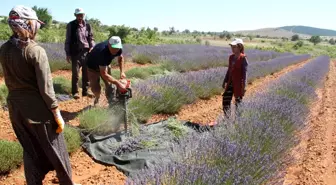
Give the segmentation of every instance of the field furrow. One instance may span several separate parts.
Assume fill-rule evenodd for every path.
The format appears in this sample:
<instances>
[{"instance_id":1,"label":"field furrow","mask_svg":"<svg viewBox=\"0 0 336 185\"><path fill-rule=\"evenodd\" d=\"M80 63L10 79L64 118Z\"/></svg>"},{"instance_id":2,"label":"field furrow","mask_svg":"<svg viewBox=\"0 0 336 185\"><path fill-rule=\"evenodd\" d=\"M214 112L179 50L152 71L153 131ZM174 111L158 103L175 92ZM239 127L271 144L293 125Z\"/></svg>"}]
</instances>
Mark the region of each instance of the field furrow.
<instances>
[{"instance_id":1,"label":"field furrow","mask_svg":"<svg viewBox=\"0 0 336 185\"><path fill-rule=\"evenodd\" d=\"M308 127L301 136L301 142L292 153L296 160L296 163L288 168L286 178L285 184L303 185L331 185L336 184L336 105L335 103L336 99L335 95L336 89L336 67L334 62L330 64L330 70L323 89L318 90L320 101L313 105L311 111L311 118L308 123Z\"/></svg>"}]
</instances>

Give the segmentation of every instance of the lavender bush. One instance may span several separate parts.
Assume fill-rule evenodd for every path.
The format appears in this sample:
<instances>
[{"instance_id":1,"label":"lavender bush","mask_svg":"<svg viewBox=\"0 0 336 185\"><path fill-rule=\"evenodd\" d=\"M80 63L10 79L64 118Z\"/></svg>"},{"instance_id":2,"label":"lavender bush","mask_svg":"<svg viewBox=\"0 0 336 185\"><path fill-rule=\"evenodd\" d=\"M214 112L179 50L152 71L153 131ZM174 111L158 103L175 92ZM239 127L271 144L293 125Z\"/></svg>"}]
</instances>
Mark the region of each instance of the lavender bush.
<instances>
[{"instance_id":1,"label":"lavender bush","mask_svg":"<svg viewBox=\"0 0 336 185\"><path fill-rule=\"evenodd\" d=\"M251 98L245 101L240 108L238 116L234 119L222 120L220 125L214 131L201 135L191 136L180 140L180 144L173 147L171 159L175 161L167 165L158 164L153 168L142 171L128 179L127 184L147 185L152 184L194 184L198 185L209 184L264 184L272 180L272 184L282 184L284 162L290 160L285 157L286 152L296 143L297 139L294 134L299 129L303 128L309 113L309 104L313 102L315 95L315 90L322 82L328 72L330 59L324 56L321 56L310 62L303 67L288 73L269 86L267 91L257 93ZM301 98L308 99L302 103ZM296 96L291 96L295 92Z\"/></svg>"},{"instance_id":2,"label":"lavender bush","mask_svg":"<svg viewBox=\"0 0 336 185\"><path fill-rule=\"evenodd\" d=\"M192 103L198 98L207 99L214 95L219 94L223 91L221 85L223 81L227 68L222 67L218 68L214 68L206 70L196 71L179 74L169 75L154 78L144 81L139 82L133 86L135 94L134 98L130 102L130 107L134 114L136 114L139 120L143 121L153 114L158 113L175 113L180 109L182 105ZM285 56L273 59L269 61L253 63L251 63L248 72L248 81L252 81L257 78L270 74L282 69L288 65L298 63L308 59L309 55L295 55L291 56Z\"/></svg>"}]
</instances>

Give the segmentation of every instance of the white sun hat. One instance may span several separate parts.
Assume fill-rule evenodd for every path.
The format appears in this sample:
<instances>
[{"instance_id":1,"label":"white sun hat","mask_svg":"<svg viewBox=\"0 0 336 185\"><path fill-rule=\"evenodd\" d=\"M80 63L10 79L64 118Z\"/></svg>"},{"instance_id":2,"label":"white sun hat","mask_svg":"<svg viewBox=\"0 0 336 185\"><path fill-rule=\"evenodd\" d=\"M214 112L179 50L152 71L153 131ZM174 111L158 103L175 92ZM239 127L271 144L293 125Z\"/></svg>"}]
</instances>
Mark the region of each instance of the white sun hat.
<instances>
[{"instance_id":1,"label":"white sun hat","mask_svg":"<svg viewBox=\"0 0 336 185\"><path fill-rule=\"evenodd\" d=\"M84 11L83 8L76 8L75 11L75 15L84 14L86 13Z\"/></svg>"},{"instance_id":2,"label":"white sun hat","mask_svg":"<svg viewBox=\"0 0 336 185\"><path fill-rule=\"evenodd\" d=\"M228 45L234 46L238 44L242 44L243 46L243 40L238 38L236 38Z\"/></svg>"},{"instance_id":3,"label":"white sun hat","mask_svg":"<svg viewBox=\"0 0 336 185\"><path fill-rule=\"evenodd\" d=\"M119 36L112 36L109 40L109 44L110 44L112 48L122 49L122 44L121 40Z\"/></svg>"}]
</instances>

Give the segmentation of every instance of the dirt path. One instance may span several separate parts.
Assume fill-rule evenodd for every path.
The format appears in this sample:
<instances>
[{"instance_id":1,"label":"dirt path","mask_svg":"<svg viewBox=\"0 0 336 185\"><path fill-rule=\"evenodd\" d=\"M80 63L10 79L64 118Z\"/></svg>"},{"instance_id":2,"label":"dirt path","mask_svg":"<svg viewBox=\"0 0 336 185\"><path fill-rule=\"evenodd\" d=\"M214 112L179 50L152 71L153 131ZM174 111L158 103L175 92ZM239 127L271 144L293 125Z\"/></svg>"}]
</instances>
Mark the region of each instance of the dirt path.
<instances>
[{"instance_id":1,"label":"dirt path","mask_svg":"<svg viewBox=\"0 0 336 185\"><path fill-rule=\"evenodd\" d=\"M330 71L324 86L318 93L320 96L320 101L319 101L313 105L312 110L311 118L308 124L308 128L299 146L294 149L293 154L297 162L288 168L286 178L284 184L305 185L336 185L336 103L335 105L336 99L335 95L336 89L336 61L330 64Z\"/></svg>"},{"instance_id":2,"label":"dirt path","mask_svg":"<svg viewBox=\"0 0 336 185\"><path fill-rule=\"evenodd\" d=\"M192 122L199 123L208 124L216 120L222 112L222 98L221 94L213 97L208 100L199 100L195 103L188 105L183 106L177 115L173 115L178 117L178 119L183 120L187 120ZM262 78L256 80L247 86L247 89L245 98L247 98L264 87L265 87L271 82L282 75L295 69L301 67L309 61L308 59L307 61L296 64L289 66L282 70L271 75L268 75ZM166 119L171 115L154 115L147 123L151 123Z\"/></svg>"}]
</instances>

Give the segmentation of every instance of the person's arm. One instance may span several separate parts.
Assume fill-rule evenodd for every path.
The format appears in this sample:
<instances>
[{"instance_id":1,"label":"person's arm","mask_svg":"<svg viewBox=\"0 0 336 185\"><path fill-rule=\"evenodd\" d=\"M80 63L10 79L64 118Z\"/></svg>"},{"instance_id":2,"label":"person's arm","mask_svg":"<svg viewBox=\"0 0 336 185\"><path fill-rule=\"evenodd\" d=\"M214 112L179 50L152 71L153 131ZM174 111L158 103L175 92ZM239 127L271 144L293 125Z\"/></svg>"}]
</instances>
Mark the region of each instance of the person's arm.
<instances>
[{"instance_id":1,"label":"person's arm","mask_svg":"<svg viewBox=\"0 0 336 185\"><path fill-rule=\"evenodd\" d=\"M228 66L226 74L223 82L222 87L225 88L225 84L228 83L229 78L229 74L231 66L230 61L230 57L229 59L229 66Z\"/></svg>"},{"instance_id":2,"label":"person's arm","mask_svg":"<svg viewBox=\"0 0 336 185\"><path fill-rule=\"evenodd\" d=\"M90 52L92 50L95 45L93 32L92 29L91 25L89 25L90 27L88 35L88 40Z\"/></svg>"},{"instance_id":3,"label":"person's arm","mask_svg":"<svg viewBox=\"0 0 336 185\"><path fill-rule=\"evenodd\" d=\"M33 52L32 57L33 63L35 70L38 88L39 88L39 92L41 95L45 103L50 110L55 109L58 107L58 103L56 98L55 95L51 73L47 55L44 49L38 46L34 46L37 47L31 52Z\"/></svg>"},{"instance_id":4,"label":"person's arm","mask_svg":"<svg viewBox=\"0 0 336 185\"><path fill-rule=\"evenodd\" d=\"M110 75L108 73L108 66L99 66L100 72L101 77L106 81L110 83L115 84L118 88L125 89L122 87L124 87L121 83Z\"/></svg>"},{"instance_id":5,"label":"person's arm","mask_svg":"<svg viewBox=\"0 0 336 185\"><path fill-rule=\"evenodd\" d=\"M124 64L125 64L123 55L120 55L118 58L118 62L120 70L120 79L126 78L126 76L124 70Z\"/></svg>"},{"instance_id":6,"label":"person's arm","mask_svg":"<svg viewBox=\"0 0 336 185\"><path fill-rule=\"evenodd\" d=\"M39 88L39 92L45 103L48 109L50 109L53 114L55 121L58 126L57 130L56 128L56 133L61 133L64 129L64 127L65 123L61 115L60 111L58 107L58 103L56 98L55 95L51 73L47 55L44 49L38 46L32 50L31 54L36 76L38 88Z\"/></svg>"},{"instance_id":7,"label":"person's arm","mask_svg":"<svg viewBox=\"0 0 336 185\"><path fill-rule=\"evenodd\" d=\"M67 24L66 32L65 47L66 56L69 57L70 55L70 43L71 37L70 39L71 35L71 24L69 24L71 23Z\"/></svg>"},{"instance_id":8,"label":"person's arm","mask_svg":"<svg viewBox=\"0 0 336 185\"><path fill-rule=\"evenodd\" d=\"M245 88L247 84L247 72L248 68L247 70L248 66L248 61L246 57L244 57L242 71L243 69L242 75L243 73L243 80L242 78L243 82L242 80L244 87Z\"/></svg>"}]
</instances>

